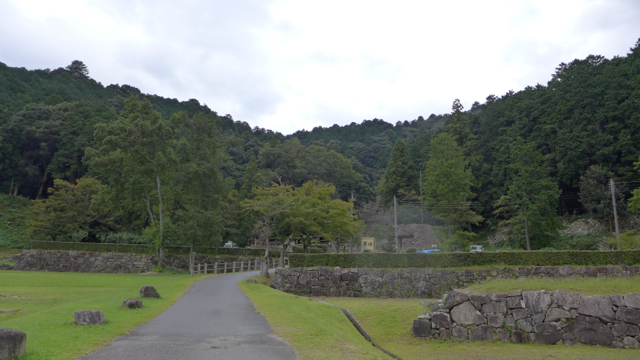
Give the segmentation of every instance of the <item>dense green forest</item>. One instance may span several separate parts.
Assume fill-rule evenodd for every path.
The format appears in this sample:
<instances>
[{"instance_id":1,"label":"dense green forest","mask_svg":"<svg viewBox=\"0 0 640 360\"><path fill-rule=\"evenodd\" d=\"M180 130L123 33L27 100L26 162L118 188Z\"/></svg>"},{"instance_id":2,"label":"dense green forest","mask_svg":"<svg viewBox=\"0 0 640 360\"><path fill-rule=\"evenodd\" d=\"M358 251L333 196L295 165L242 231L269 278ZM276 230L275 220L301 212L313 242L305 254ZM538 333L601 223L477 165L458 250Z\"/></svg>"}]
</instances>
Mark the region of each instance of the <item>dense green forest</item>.
<instances>
[{"instance_id":1,"label":"dense green forest","mask_svg":"<svg viewBox=\"0 0 640 360\"><path fill-rule=\"evenodd\" d=\"M145 94L131 85L103 85L89 77L89 71L80 60L58 70L28 70L0 65L0 191L3 204L26 204L9 197L31 198L25 229L11 233L7 224L0 226L0 246L20 246L19 238L77 241L183 243L215 245L230 239L242 245L262 237L310 244L310 239L324 238L341 243L354 238L363 225L350 218L351 223L339 229L328 227L330 217L323 217L324 225L306 220L323 216L310 213L294 225L291 219L309 203L319 204L332 199L355 205L355 211L380 196L382 205L389 208L395 195L402 205L422 203L446 231L447 239L464 243L480 232L505 228L510 236L500 245L513 248L561 248L559 234L563 218L581 216L611 225L612 213L609 179L615 180L619 214L623 220L640 208L638 162L640 147L640 40L627 55L610 59L594 55L559 65L547 84L530 86L521 91L488 96L483 103L476 102L467 110L455 99L450 113L388 123L380 119L297 132L288 136L232 119L231 115L221 116L197 100L181 101ZM276 212L265 210L269 195L290 199ZM337 203L324 212L337 211L348 218L352 212Z\"/></svg>"}]
</instances>

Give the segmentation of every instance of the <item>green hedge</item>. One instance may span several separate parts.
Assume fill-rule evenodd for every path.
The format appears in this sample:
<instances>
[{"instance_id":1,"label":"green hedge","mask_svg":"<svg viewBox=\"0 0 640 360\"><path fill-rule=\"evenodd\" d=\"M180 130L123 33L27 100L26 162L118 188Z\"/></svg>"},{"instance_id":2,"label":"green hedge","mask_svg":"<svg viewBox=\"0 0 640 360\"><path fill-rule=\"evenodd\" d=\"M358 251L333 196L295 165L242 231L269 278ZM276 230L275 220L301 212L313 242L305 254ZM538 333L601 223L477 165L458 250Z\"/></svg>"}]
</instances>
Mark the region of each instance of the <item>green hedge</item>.
<instances>
[{"instance_id":1,"label":"green hedge","mask_svg":"<svg viewBox=\"0 0 640 360\"><path fill-rule=\"evenodd\" d=\"M538 251L465 253L461 252L424 254L420 253L358 253L304 254L289 254L289 261L290 267L313 267L317 266L351 268L437 268L483 266L549 266L580 265L584 266L617 265L621 264L632 265L640 264L640 250L610 251Z\"/></svg>"},{"instance_id":2,"label":"green hedge","mask_svg":"<svg viewBox=\"0 0 640 360\"><path fill-rule=\"evenodd\" d=\"M156 254L156 246L148 245L119 244L99 243L89 243L38 241L32 241L32 250L78 251L99 252L133 253L140 254ZM214 256L218 255L233 256L256 257L263 257L265 251L261 249L227 248L219 248L196 247L195 250L198 255L207 255ZM180 255L188 255L190 250L189 246L165 246L165 254ZM270 251L270 257L279 257L279 251Z\"/></svg>"},{"instance_id":3,"label":"green hedge","mask_svg":"<svg viewBox=\"0 0 640 360\"><path fill-rule=\"evenodd\" d=\"M313 246L313 245L307 249L308 252L314 254L320 253L324 253L327 251L326 244L324 248L319 246ZM303 245L292 245L292 252L295 253L305 253L303 247Z\"/></svg>"}]
</instances>

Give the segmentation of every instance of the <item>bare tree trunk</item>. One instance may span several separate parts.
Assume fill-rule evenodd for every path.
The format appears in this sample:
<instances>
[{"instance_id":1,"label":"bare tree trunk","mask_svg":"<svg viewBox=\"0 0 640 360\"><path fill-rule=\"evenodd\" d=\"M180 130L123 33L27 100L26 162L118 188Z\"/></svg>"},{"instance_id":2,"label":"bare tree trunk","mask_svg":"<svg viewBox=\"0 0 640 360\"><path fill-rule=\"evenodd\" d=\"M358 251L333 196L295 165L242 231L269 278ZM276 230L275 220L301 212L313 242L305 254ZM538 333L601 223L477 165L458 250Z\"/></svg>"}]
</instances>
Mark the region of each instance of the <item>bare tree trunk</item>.
<instances>
[{"instance_id":1,"label":"bare tree trunk","mask_svg":"<svg viewBox=\"0 0 640 360\"><path fill-rule=\"evenodd\" d=\"M70 176L69 182L74 185L78 184L77 183L78 176L78 172L73 170Z\"/></svg>"},{"instance_id":2,"label":"bare tree trunk","mask_svg":"<svg viewBox=\"0 0 640 360\"><path fill-rule=\"evenodd\" d=\"M284 260L285 246L282 247L280 257L279 263L279 267L283 268L285 267ZM288 247L288 244L287 245Z\"/></svg>"},{"instance_id":3,"label":"bare tree trunk","mask_svg":"<svg viewBox=\"0 0 640 360\"><path fill-rule=\"evenodd\" d=\"M43 177L41 180L41 182L36 197L39 198L42 196L42 193L44 189L45 184L48 178L48 172L47 168L45 168Z\"/></svg>"},{"instance_id":4,"label":"bare tree trunk","mask_svg":"<svg viewBox=\"0 0 640 360\"><path fill-rule=\"evenodd\" d=\"M18 181L15 186L13 194L15 196L17 196L19 188L21 184L21 183L22 182Z\"/></svg>"},{"instance_id":5,"label":"bare tree trunk","mask_svg":"<svg viewBox=\"0 0 640 360\"><path fill-rule=\"evenodd\" d=\"M154 228L155 226L155 220L152 211L149 196L148 198L148 194L145 194L146 198L145 200L147 204L147 210L150 218L151 224Z\"/></svg>"},{"instance_id":6,"label":"bare tree trunk","mask_svg":"<svg viewBox=\"0 0 640 360\"><path fill-rule=\"evenodd\" d=\"M527 251L530 251L531 249L530 243L529 232L528 220L526 216L525 217L525 233L526 241Z\"/></svg>"},{"instance_id":7,"label":"bare tree trunk","mask_svg":"<svg viewBox=\"0 0 640 360\"><path fill-rule=\"evenodd\" d=\"M268 270L269 249L269 240L267 237L266 242L266 246L265 255L261 263L261 271L260 276L268 278L270 277Z\"/></svg>"},{"instance_id":8,"label":"bare tree trunk","mask_svg":"<svg viewBox=\"0 0 640 360\"><path fill-rule=\"evenodd\" d=\"M14 178L12 175L9 191L9 195L11 195L13 190L14 182Z\"/></svg>"}]
</instances>

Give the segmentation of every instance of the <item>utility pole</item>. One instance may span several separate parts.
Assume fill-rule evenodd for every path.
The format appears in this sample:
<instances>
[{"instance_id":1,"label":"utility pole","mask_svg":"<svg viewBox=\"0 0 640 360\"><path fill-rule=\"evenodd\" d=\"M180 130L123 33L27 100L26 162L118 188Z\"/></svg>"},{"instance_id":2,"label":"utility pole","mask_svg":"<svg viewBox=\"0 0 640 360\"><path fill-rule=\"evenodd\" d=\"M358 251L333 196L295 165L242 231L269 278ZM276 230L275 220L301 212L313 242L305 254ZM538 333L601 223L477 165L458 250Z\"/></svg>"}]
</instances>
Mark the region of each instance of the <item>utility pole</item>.
<instances>
[{"instance_id":1,"label":"utility pole","mask_svg":"<svg viewBox=\"0 0 640 360\"><path fill-rule=\"evenodd\" d=\"M351 212L351 216L353 216L353 212L355 205L355 200L353 191L351 191L351 196L350 201L352 205Z\"/></svg>"},{"instance_id":2,"label":"utility pole","mask_svg":"<svg viewBox=\"0 0 640 360\"><path fill-rule=\"evenodd\" d=\"M527 216L525 216L525 235L526 241L527 251L531 251L530 241L529 234L529 229Z\"/></svg>"},{"instance_id":3,"label":"utility pole","mask_svg":"<svg viewBox=\"0 0 640 360\"><path fill-rule=\"evenodd\" d=\"M421 224L424 225L424 216L423 203L422 184L422 173L420 170L420 178L419 182L420 194L421 214Z\"/></svg>"},{"instance_id":4,"label":"utility pole","mask_svg":"<svg viewBox=\"0 0 640 360\"><path fill-rule=\"evenodd\" d=\"M395 239L395 243L396 253L400 252L399 251L398 244L398 233L397 214L397 200L395 194L394 196L394 225Z\"/></svg>"},{"instance_id":5,"label":"utility pole","mask_svg":"<svg viewBox=\"0 0 640 360\"><path fill-rule=\"evenodd\" d=\"M619 227L617 211L617 207L615 195L615 184L612 178L610 180L610 187L612 198L613 211L614 215L615 229L617 241L617 248L619 251Z\"/></svg>"}]
</instances>

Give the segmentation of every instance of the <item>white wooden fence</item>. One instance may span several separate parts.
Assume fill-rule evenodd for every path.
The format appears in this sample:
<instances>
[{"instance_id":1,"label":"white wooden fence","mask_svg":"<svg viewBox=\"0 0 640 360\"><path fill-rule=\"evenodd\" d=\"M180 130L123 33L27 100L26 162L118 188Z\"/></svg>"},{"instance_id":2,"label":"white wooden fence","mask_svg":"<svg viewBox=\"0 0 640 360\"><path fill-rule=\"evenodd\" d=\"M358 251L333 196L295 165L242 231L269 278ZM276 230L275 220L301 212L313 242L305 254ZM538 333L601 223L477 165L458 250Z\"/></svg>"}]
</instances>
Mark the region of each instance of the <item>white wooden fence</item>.
<instances>
[{"instance_id":1,"label":"white wooden fence","mask_svg":"<svg viewBox=\"0 0 640 360\"><path fill-rule=\"evenodd\" d=\"M194 274L200 275L203 274L223 274L236 272L253 271L260 270L262 258L256 258L252 260L228 262L216 262L212 264L202 263L194 264ZM269 269L279 266L279 259L272 258L268 260ZM285 258L285 265L288 261L288 258Z\"/></svg>"}]
</instances>

